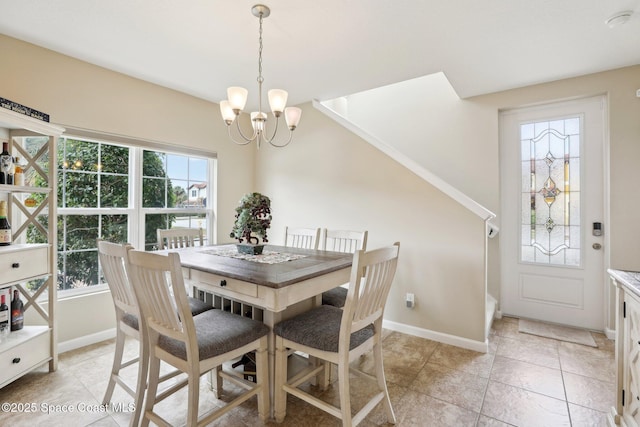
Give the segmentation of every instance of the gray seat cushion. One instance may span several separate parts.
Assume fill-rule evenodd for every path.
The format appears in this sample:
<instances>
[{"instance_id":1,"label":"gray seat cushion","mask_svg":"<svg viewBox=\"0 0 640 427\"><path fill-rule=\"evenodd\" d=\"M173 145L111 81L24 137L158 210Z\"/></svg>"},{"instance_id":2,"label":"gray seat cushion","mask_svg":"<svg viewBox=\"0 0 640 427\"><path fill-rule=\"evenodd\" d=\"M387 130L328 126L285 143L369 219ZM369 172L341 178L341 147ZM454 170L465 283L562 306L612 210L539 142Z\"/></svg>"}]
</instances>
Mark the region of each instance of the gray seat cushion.
<instances>
[{"instance_id":1,"label":"gray seat cushion","mask_svg":"<svg viewBox=\"0 0 640 427\"><path fill-rule=\"evenodd\" d=\"M245 345L268 334L269 328L261 322L220 310L216 309L206 311L194 317L194 321L199 351L199 360L203 360L229 352ZM158 343L159 347L179 358L186 360L186 348L184 342L165 336L160 336Z\"/></svg>"},{"instance_id":2,"label":"gray seat cushion","mask_svg":"<svg viewBox=\"0 0 640 427\"><path fill-rule=\"evenodd\" d=\"M213 306L205 302L195 298L189 296L189 302L190 310L193 316L196 316L206 311L213 309ZM139 326L137 317L131 314L126 313L123 317L122 321L129 326L135 329L135 330L139 330Z\"/></svg>"},{"instance_id":3,"label":"gray seat cushion","mask_svg":"<svg viewBox=\"0 0 640 427\"><path fill-rule=\"evenodd\" d=\"M196 298L190 297L188 298L189 302L190 310L193 316L195 316L209 310L214 309L212 305L198 299Z\"/></svg>"},{"instance_id":4,"label":"gray seat cushion","mask_svg":"<svg viewBox=\"0 0 640 427\"><path fill-rule=\"evenodd\" d=\"M322 293L322 304L329 305L340 308L344 307L348 293L348 289L341 287L337 287Z\"/></svg>"},{"instance_id":5,"label":"gray seat cushion","mask_svg":"<svg viewBox=\"0 0 640 427\"><path fill-rule=\"evenodd\" d=\"M123 314L122 322L136 330L139 330L139 327L138 318L134 315L127 313Z\"/></svg>"},{"instance_id":6,"label":"gray seat cushion","mask_svg":"<svg viewBox=\"0 0 640 427\"><path fill-rule=\"evenodd\" d=\"M291 341L324 351L337 352L338 348L339 335L341 320L343 312L340 308L328 305L322 305L292 318L281 322L275 325L274 330L275 334ZM374 335L374 328L372 324L360 330L351 334L350 345L350 350L355 348L363 343Z\"/></svg>"}]
</instances>

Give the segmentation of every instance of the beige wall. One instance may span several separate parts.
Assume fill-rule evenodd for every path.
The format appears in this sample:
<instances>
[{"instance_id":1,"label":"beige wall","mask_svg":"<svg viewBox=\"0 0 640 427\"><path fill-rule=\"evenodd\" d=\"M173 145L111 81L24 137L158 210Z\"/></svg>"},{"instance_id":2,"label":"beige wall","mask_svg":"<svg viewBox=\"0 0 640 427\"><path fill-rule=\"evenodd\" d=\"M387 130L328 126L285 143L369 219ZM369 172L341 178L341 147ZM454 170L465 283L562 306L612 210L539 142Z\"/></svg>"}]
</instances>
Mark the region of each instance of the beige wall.
<instances>
[{"instance_id":1,"label":"beige wall","mask_svg":"<svg viewBox=\"0 0 640 427\"><path fill-rule=\"evenodd\" d=\"M336 108L365 130L401 152L406 156L437 175L498 215L497 222L500 222L499 173L499 110L605 93L609 102L610 160L607 164L610 171L610 192L611 212L606 234L610 241L606 249L612 268L640 270L640 224L637 213L640 208L640 194L635 188L640 180L640 169L637 165L640 154L640 99L635 96L640 86L640 66L627 68L461 100L455 95L442 75L429 76L350 96L336 103ZM488 290L495 297L500 298L499 236L489 241ZM613 307L609 303L606 327L613 328Z\"/></svg>"},{"instance_id":2,"label":"beige wall","mask_svg":"<svg viewBox=\"0 0 640 427\"><path fill-rule=\"evenodd\" d=\"M6 65L0 69L0 96L49 113L54 123L215 151L219 157L218 194L219 239L225 242L233 220L233 208L243 193L254 190L263 191L272 198L274 219L270 242L281 243L285 225L319 226L370 230L369 248L401 241L401 260L387 310L387 320L475 340L483 339L482 324L473 322L483 301L484 283L478 283L485 261L483 256L459 242L469 242L469 247L477 247L485 237L475 217L392 160L317 111L309 104L303 105L303 117L292 144L285 149L262 148L256 155L255 147L237 147L229 143L218 113L217 105L99 68L1 35L0 46ZM467 100L462 114L458 108L443 112L442 127L428 130L446 145L452 137L444 126L464 126L468 119L475 123L482 116L482 127L476 138L468 141L455 140L460 155L450 159L464 163L465 179L485 182L488 188L499 188L498 175L493 171L487 176L486 169L465 157L464 145L496 154L498 145L498 109L579 96L608 93L610 102L611 150L611 243L612 267L640 270L640 227L636 213L640 205L635 187L640 180L637 164L640 154L640 101L634 95L640 84L640 66L626 69L491 95ZM114 326L101 320L77 318L70 302L61 301L58 310L59 335L62 340L102 331ZM81 302L96 310L113 311L102 296L92 296ZM404 308L404 292L415 292L417 305L413 311ZM491 210L497 209L495 197L487 194L476 197ZM449 303L464 294L463 304ZM415 116L417 127L428 118ZM412 115L411 110L392 113Z\"/></svg>"},{"instance_id":3,"label":"beige wall","mask_svg":"<svg viewBox=\"0 0 640 427\"><path fill-rule=\"evenodd\" d=\"M301 124L295 132L295 139L286 149L262 148L258 156L257 189L271 197L273 218L270 242L283 243L285 226L322 227L342 229L365 230L369 232L368 248L374 248L400 241L401 245L398 268L385 313L386 320L484 343L484 296L485 292L484 261L484 221L360 138L338 125L309 104L304 104ZM407 310L404 299L407 292L415 293L416 308Z\"/></svg>"},{"instance_id":4,"label":"beige wall","mask_svg":"<svg viewBox=\"0 0 640 427\"><path fill-rule=\"evenodd\" d=\"M610 246L609 251L612 268L634 270L640 270L640 222L637 215L640 210L640 193L637 189L640 178L640 169L637 164L640 157L640 98L636 97L636 92L640 87L640 65L611 71L493 94L471 99L494 110L511 108L559 100L603 94L608 95L609 111L610 181L609 185L610 203ZM495 117L496 124L495 135L497 141L497 117Z\"/></svg>"},{"instance_id":5,"label":"beige wall","mask_svg":"<svg viewBox=\"0 0 640 427\"><path fill-rule=\"evenodd\" d=\"M495 130L497 114L495 109L474 101L460 99L443 73L430 75L347 96L331 103L330 107L377 139L390 146L496 215L501 207L498 188L499 178L499 153ZM490 239L488 247L488 292L499 300L500 286L499 239Z\"/></svg>"},{"instance_id":6,"label":"beige wall","mask_svg":"<svg viewBox=\"0 0 640 427\"><path fill-rule=\"evenodd\" d=\"M605 94L608 100L609 159L605 162L609 175L608 189L609 199L608 226L605 230L609 243L605 250L606 258L605 263L609 268L640 271L640 222L637 215L640 210L640 193L637 188L640 181L640 170L638 163L640 156L640 98L636 97L636 92L640 87L640 65L611 71L508 91L475 98L470 100L484 105L493 110L504 109L549 102L559 100ZM608 281L605 277L605 328L615 330L614 289L608 285ZM496 141L497 139L497 116L496 119Z\"/></svg>"},{"instance_id":7,"label":"beige wall","mask_svg":"<svg viewBox=\"0 0 640 427\"><path fill-rule=\"evenodd\" d=\"M254 151L228 142L225 126L220 117L218 105L100 68L5 36L0 35L0 48L5 66L0 67L0 96L49 114L52 123L147 140L177 146L182 145L217 153L219 161L217 180L217 205L214 209L218 215L219 241L228 241L228 231L232 226L235 206L243 194L253 190L255 162ZM59 342L76 339L84 335L98 334L114 327L112 302L101 293L60 301L57 316ZM80 306L85 307L85 311L77 311Z\"/></svg>"},{"instance_id":8,"label":"beige wall","mask_svg":"<svg viewBox=\"0 0 640 427\"><path fill-rule=\"evenodd\" d=\"M228 143L227 131L219 113L218 105L126 76L4 36L0 36L0 49L3 53L7 66L0 67L0 96L49 114L52 123L146 140L177 146L186 146L217 153L220 163L218 169L218 211L224 213L232 212L242 195L253 188L255 163L254 151ZM220 215L219 228L224 232L218 237L224 239L233 224L233 216Z\"/></svg>"},{"instance_id":9,"label":"beige wall","mask_svg":"<svg viewBox=\"0 0 640 427\"><path fill-rule=\"evenodd\" d=\"M351 122L363 125L368 132L405 154L425 168L494 213L499 210L499 194L493 184L499 180L498 147L488 136L493 134L495 111L473 101L460 100L443 73L439 73L352 95L347 97L347 116Z\"/></svg>"}]
</instances>

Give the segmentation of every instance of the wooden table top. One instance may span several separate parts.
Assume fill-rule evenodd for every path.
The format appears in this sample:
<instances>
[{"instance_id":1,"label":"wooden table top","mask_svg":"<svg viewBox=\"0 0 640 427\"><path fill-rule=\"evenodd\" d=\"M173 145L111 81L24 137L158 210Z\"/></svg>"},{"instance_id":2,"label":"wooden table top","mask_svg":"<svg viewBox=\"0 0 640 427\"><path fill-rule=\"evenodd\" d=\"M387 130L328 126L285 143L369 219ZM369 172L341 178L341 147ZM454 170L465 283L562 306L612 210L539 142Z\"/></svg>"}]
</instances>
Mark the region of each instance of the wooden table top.
<instances>
[{"instance_id":1,"label":"wooden table top","mask_svg":"<svg viewBox=\"0 0 640 427\"><path fill-rule=\"evenodd\" d=\"M273 264L269 264L223 256L215 255L212 250L235 246L234 244L226 245L205 246L159 251L160 252L179 252L182 267L193 269L276 289L336 271L351 267L354 254L278 246L266 245L264 250L292 254L300 254L306 257Z\"/></svg>"}]
</instances>

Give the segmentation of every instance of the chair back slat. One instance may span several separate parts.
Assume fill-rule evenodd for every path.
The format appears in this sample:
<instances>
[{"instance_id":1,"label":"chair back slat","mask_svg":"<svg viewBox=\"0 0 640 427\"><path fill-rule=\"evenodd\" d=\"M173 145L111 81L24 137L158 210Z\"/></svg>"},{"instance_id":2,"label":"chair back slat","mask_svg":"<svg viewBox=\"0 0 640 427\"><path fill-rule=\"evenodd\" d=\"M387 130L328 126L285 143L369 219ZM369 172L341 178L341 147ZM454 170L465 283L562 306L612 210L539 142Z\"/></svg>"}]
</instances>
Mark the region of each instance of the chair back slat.
<instances>
[{"instance_id":1,"label":"chair back slat","mask_svg":"<svg viewBox=\"0 0 640 427\"><path fill-rule=\"evenodd\" d=\"M307 249L312 249L317 250L319 245L320 235L321 228L297 228L285 227L285 246Z\"/></svg>"},{"instance_id":2,"label":"chair back slat","mask_svg":"<svg viewBox=\"0 0 640 427\"><path fill-rule=\"evenodd\" d=\"M126 267L127 257L127 252L134 248L129 244L118 244L109 242L99 239L97 243L100 263L104 277L109 287L116 308L121 310L126 313L131 314L137 317L139 314L139 309L135 295L130 283Z\"/></svg>"},{"instance_id":3,"label":"chair back slat","mask_svg":"<svg viewBox=\"0 0 640 427\"><path fill-rule=\"evenodd\" d=\"M339 230L325 229L323 235L323 250L347 253L353 253L358 250L366 250L368 231L359 231Z\"/></svg>"},{"instance_id":4,"label":"chair back slat","mask_svg":"<svg viewBox=\"0 0 640 427\"><path fill-rule=\"evenodd\" d=\"M359 324L363 322L364 326L381 316L390 288L387 284L390 284L393 278L391 261L387 261L382 263L367 266L364 273L366 286L369 292L361 291L360 303L358 304L353 318L353 322Z\"/></svg>"},{"instance_id":5,"label":"chair back slat","mask_svg":"<svg viewBox=\"0 0 640 427\"><path fill-rule=\"evenodd\" d=\"M366 252L362 250L355 252L347 300L343 309L340 337L342 349L343 339L347 350L349 346L347 341L352 333L361 329L372 323L382 319L386 302L396 270L399 251L399 242L392 246Z\"/></svg>"},{"instance_id":6,"label":"chair back slat","mask_svg":"<svg viewBox=\"0 0 640 427\"><path fill-rule=\"evenodd\" d=\"M202 228L173 228L171 229L157 229L157 242L158 250L167 249L174 249L197 246L204 246L204 234Z\"/></svg>"},{"instance_id":7,"label":"chair back slat","mask_svg":"<svg viewBox=\"0 0 640 427\"><path fill-rule=\"evenodd\" d=\"M133 287L143 315L149 327L160 333L186 342L188 330L193 330L193 321L189 307L178 253L170 253L165 255L133 250L128 253Z\"/></svg>"}]
</instances>

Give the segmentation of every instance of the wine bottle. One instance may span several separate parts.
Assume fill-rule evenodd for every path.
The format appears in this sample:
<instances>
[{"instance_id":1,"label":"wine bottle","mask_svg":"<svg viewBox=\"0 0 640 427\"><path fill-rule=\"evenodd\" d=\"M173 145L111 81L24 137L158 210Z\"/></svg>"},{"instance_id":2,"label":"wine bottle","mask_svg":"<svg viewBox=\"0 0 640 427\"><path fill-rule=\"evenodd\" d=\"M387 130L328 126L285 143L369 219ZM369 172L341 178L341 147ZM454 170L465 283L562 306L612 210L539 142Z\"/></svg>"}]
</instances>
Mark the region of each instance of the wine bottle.
<instances>
[{"instance_id":1,"label":"wine bottle","mask_svg":"<svg viewBox=\"0 0 640 427\"><path fill-rule=\"evenodd\" d=\"M2 331L9 327L9 310L7 305L6 304L6 298L4 292L0 297L0 331Z\"/></svg>"},{"instance_id":2,"label":"wine bottle","mask_svg":"<svg viewBox=\"0 0 640 427\"><path fill-rule=\"evenodd\" d=\"M9 184L9 176L13 162L11 154L8 151L8 142L3 142L3 150L0 154L0 184Z\"/></svg>"},{"instance_id":3,"label":"wine bottle","mask_svg":"<svg viewBox=\"0 0 640 427\"><path fill-rule=\"evenodd\" d=\"M11 157L11 165L10 165L6 180L6 184L10 185L14 185L15 162L15 158Z\"/></svg>"},{"instance_id":4,"label":"wine bottle","mask_svg":"<svg viewBox=\"0 0 640 427\"><path fill-rule=\"evenodd\" d=\"M7 217L7 208L6 201L2 200L0 202L0 246L6 246L12 244L12 237L11 226L9 221Z\"/></svg>"},{"instance_id":5,"label":"wine bottle","mask_svg":"<svg viewBox=\"0 0 640 427\"><path fill-rule=\"evenodd\" d=\"M14 162L15 169L14 173L13 180L14 185L19 186L23 186L25 185L24 180L24 171L23 167L20 163L20 157L15 157L15 164Z\"/></svg>"},{"instance_id":6,"label":"wine bottle","mask_svg":"<svg viewBox=\"0 0 640 427\"><path fill-rule=\"evenodd\" d=\"M15 331L23 329L24 324L24 308L23 303L19 296L19 291L14 289L13 298L11 305L11 331Z\"/></svg>"}]
</instances>

